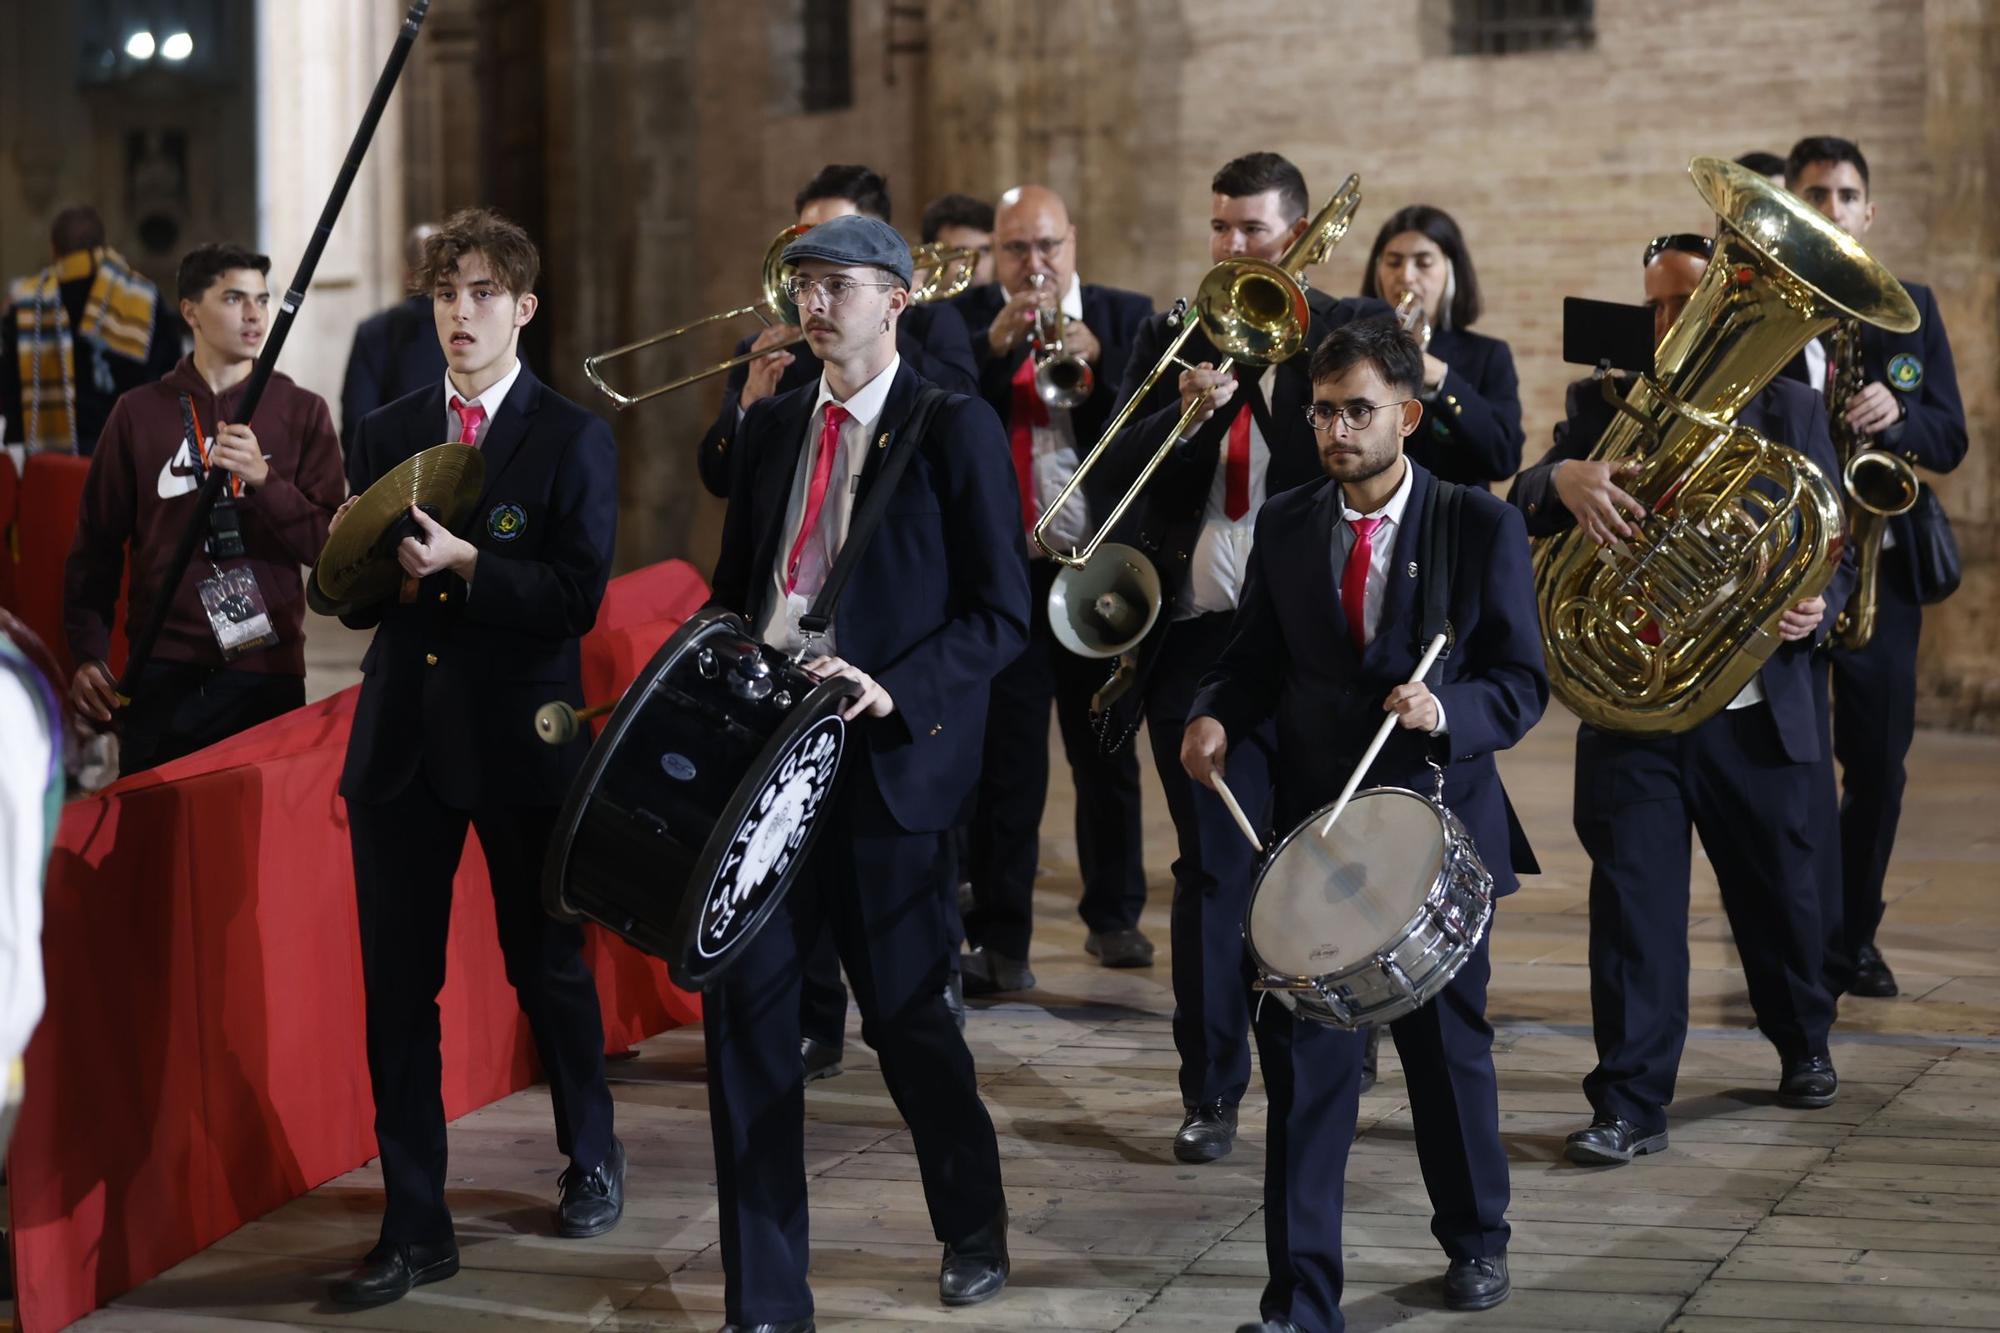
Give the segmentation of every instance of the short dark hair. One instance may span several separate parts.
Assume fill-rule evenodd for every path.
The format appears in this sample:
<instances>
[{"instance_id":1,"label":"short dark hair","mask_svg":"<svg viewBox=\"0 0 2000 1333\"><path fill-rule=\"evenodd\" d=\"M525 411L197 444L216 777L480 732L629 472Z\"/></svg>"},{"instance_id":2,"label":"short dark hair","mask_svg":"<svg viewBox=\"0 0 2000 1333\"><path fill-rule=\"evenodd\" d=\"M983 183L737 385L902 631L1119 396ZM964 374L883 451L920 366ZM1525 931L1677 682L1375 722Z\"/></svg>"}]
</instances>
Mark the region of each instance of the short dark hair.
<instances>
[{"instance_id":1,"label":"short dark hair","mask_svg":"<svg viewBox=\"0 0 2000 1333\"><path fill-rule=\"evenodd\" d=\"M995 228L995 205L964 194L949 193L932 200L923 211L920 226L920 239L926 244L936 241L940 231L947 226L963 227L989 233Z\"/></svg>"},{"instance_id":2,"label":"short dark hair","mask_svg":"<svg viewBox=\"0 0 2000 1333\"><path fill-rule=\"evenodd\" d=\"M1452 268L1453 294L1445 314L1445 327L1463 329L1475 323L1483 309L1478 278L1459 226L1447 212L1427 204L1413 204L1396 211L1385 221L1377 235L1363 270L1361 295L1381 299L1376 274L1379 259L1389 240L1410 230L1421 233L1438 245Z\"/></svg>"},{"instance_id":3,"label":"short dark hair","mask_svg":"<svg viewBox=\"0 0 2000 1333\"><path fill-rule=\"evenodd\" d=\"M891 222L891 202L886 179L870 167L856 164L830 164L822 168L795 196L794 213L802 212L811 201L826 198L845 199L855 204L858 211L886 222Z\"/></svg>"},{"instance_id":4,"label":"short dark hair","mask_svg":"<svg viewBox=\"0 0 2000 1333\"><path fill-rule=\"evenodd\" d=\"M1786 160L1774 153L1760 150L1747 152L1735 159L1735 163L1763 176L1783 176L1786 172Z\"/></svg>"},{"instance_id":5,"label":"short dark hair","mask_svg":"<svg viewBox=\"0 0 2000 1333\"><path fill-rule=\"evenodd\" d=\"M1278 191L1280 204L1288 222L1304 216L1310 207L1310 197L1304 177L1298 168L1282 155L1267 151L1256 151L1234 158L1215 173L1211 183L1212 192L1230 198L1246 198L1274 190Z\"/></svg>"},{"instance_id":6,"label":"short dark hair","mask_svg":"<svg viewBox=\"0 0 2000 1333\"><path fill-rule=\"evenodd\" d=\"M524 229L492 208L480 207L458 210L424 241L422 259L411 277L412 293L428 293L456 274L460 257L475 250L483 256L498 283L514 297L532 293L539 276L540 259L537 247Z\"/></svg>"},{"instance_id":7,"label":"short dark hair","mask_svg":"<svg viewBox=\"0 0 2000 1333\"><path fill-rule=\"evenodd\" d=\"M1866 160L1858 146L1852 141L1835 136L1811 136L1802 139L1792 147L1784 164L1784 174L1788 187L1798 180L1806 167L1820 162L1849 163L1855 167L1863 182L1864 190L1870 187L1869 170Z\"/></svg>"},{"instance_id":8,"label":"short dark hair","mask_svg":"<svg viewBox=\"0 0 2000 1333\"><path fill-rule=\"evenodd\" d=\"M180 261L177 276L178 300L198 301L227 272L240 269L253 269L261 275L268 275L271 261L268 256L232 243L209 243L191 250Z\"/></svg>"},{"instance_id":9,"label":"short dark hair","mask_svg":"<svg viewBox=\"0 0 2000 1333\"><path fill-rule=\"evenodd\" d=\"M58 212L51 223L50 239L52 249L57 256L100 247L106 245L106 233L101 217L94 208L86 205L68 206Z\"/></svg>"},{"instance_id":10,"label":"short dark hair","mask_svg":"<svg viewBox=\"0 0 2000 1333\"><path fill-rule=\"evenodd\" d=\"M1380 316L1350 321L1329 334L1312 354L1308 370L1313 384L1338 377L1363 360L1372 362L1387 384L1415 398L1422 393L1425 354L1412 335L1394 320Z\"/></svg>"}]
</instances>

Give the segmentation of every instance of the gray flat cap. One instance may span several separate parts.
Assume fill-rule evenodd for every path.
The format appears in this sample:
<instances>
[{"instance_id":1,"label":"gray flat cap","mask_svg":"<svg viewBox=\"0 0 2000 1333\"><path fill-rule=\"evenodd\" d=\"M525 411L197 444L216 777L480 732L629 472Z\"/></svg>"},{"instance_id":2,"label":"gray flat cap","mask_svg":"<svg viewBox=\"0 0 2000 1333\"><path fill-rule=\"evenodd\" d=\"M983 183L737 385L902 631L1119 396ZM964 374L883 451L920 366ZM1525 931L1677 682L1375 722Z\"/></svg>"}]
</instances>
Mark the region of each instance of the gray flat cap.
<instances>
[{"instance_id":1,"label":"gray flat cap","mask_svg":"<svg viewBox=\"0 0 2000 1333\"><path fill-rule=\"evenodd\" d=\"M907 287L911 284L913 268L911 253L906 241L892 226L876 218L858 214L850 214L831 219L814 227L787 246L782 258L788 265L803 259L818 259L842 265L864 265L880 268L894 275Z\"/></svg>"}]
</instances>

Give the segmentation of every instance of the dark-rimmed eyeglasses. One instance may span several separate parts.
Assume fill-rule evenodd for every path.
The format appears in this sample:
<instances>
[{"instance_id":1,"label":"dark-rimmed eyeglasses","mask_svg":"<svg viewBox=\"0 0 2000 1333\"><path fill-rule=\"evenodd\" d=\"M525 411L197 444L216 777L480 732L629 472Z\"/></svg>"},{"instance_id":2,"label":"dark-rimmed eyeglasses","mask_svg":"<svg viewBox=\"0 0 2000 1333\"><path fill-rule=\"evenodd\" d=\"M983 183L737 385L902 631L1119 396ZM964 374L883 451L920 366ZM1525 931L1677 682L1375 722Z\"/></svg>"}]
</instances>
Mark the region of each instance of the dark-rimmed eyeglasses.
<instances>
[{"instance_id":1,"label":"dark-rimmed eyeglasses","mask_svg":"<svg viewBox=\"0 0 2000 1333\"><path fill-rule=\"evenodd\" d=\"M1671 250L1711 259L1713 255L1714 239L1710 236L1692 233L1671 233L1655 237L1646 248L1641 267L1647 266L1662 253Z\"/></svg>"},{"instance_id":2,"label":"dark-rimmed eyeglasses","mask_svg":"<svg viewBox=\"0 0 2000 1333\"><path fill-rule=\"evenodd\" d=\"M1018 262L1025 262L1032 251L1048 262L1061 252L1067 241L1067 237L1044 237L1031 240L1021 240L999 243L997 250Z\"/></svg>"},{"instance_id":3,"label":"dark-rimmed eyeglasses","mask_svg":"<svg viewBox=\"0 0 2000 1333\"><path fill-rule=\"evenodd\" d=\"M1313 429L1319 434L1331 434L1336 421L1344 421L1350 430L1358 432L1367 428L1376 412L1401 405L1416 399L1406 399L1382 404L1350 403L1338 408L1326 403L1313 403L1305 405L1304 412Z\"/></svg>"}]
</instances>

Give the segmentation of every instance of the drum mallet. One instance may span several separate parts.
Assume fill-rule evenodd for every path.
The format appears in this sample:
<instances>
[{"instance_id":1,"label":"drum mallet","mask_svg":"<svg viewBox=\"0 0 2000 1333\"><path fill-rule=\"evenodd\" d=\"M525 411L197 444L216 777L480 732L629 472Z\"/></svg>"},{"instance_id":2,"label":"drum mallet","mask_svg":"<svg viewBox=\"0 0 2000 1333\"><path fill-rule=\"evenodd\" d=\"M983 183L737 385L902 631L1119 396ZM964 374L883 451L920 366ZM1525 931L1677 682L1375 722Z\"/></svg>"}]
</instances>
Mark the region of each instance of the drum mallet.
<instances>
[{"instance_id":1,"label":"drum mallet","mask_svg":"<svg viewBox=\"0 0 2000 1333\"><path fill-rule=\"evenodd\" d=\"M539 739L550 745L561 745L575 739L579 733L581 725L608 713L615 707L615 703L603 703L579 710L563 701L553 701L536 710L534 721L535 729Z\"/></svg>"}]
</instances>

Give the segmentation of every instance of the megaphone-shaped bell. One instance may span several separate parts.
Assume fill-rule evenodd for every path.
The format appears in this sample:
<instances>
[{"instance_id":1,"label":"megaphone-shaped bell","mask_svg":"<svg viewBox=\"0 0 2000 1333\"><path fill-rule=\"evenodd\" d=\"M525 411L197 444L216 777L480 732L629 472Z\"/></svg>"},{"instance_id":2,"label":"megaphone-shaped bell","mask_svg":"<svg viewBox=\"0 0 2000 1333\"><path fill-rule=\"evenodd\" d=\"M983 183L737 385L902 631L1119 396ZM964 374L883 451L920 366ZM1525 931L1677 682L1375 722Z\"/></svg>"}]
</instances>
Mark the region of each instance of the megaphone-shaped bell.
<instances>
[{"instance_id":1,"label":"megaphone-shaped bell","mask_svg":"<svg viewBox=\"0 0 2000 1333\"><path fill-rule=\"evenodd\" d=\"M1095 658L1115 657L1138 645L1151 630L1161 610L1162 595L1159 574L1150 559L1134 546L1113 543L1102 546L1084 568L1065 568L1056 576L1048 597L1048 613L1054 635L1065 648L1080 655Z\"/></svg>"}]
</instances>

